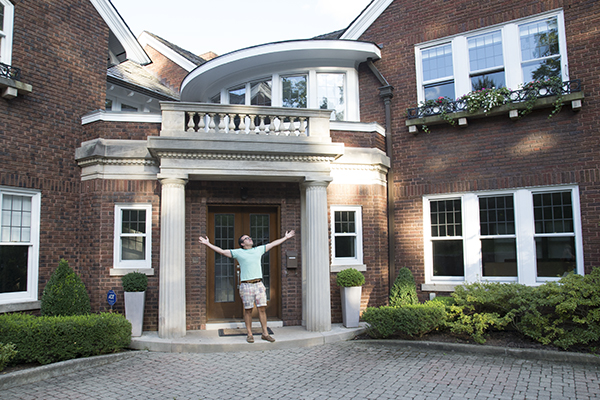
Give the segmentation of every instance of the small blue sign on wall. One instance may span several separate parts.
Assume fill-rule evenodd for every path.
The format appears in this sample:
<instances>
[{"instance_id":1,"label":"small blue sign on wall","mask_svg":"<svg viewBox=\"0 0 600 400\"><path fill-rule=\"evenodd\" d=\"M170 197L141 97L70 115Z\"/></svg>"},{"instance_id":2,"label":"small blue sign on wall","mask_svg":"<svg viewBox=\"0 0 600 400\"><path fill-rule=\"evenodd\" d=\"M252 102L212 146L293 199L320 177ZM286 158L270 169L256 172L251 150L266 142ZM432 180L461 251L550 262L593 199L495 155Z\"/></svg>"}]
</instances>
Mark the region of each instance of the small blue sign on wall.
<instances>
[{"instance_id":1,"label":"small blue sign on wall","mask_svg":"<svg viewBox=\"0 0 600 400\"><path fill-rule=\"evenodd\" d=\"M116 294L113 290L109 290L107 296L107 300L108 304L112 307L116 302Z\"/></svg>"}]
</instances>

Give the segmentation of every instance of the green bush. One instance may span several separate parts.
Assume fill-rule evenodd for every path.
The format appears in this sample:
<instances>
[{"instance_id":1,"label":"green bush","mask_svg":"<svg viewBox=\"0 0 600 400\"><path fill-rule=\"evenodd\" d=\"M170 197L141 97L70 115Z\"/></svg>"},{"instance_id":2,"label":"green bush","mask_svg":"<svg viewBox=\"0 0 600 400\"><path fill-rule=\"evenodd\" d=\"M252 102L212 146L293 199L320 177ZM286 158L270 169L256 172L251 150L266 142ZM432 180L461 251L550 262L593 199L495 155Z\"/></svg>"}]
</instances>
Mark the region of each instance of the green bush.
<instances>
[{"instance_id":1,"label":"green bush","mask_svg":"<svg viewBox=\"0 0 600 400\"><path fill-rule=\"evenodd\" d=\"M41 314L45 316L57 316L84 315L89 313L91 309L89 296L81 279L69 266L65 259L61 259L57 268L51 277L44 289L41 300Z\"/></svg>"},{"instance_id":2,"label":"green bush","mask_svg":"<svg viewBox=\"0 0 600 400\"><path fill-rule=\"evenodd\" d=\"M410 269L403 267L398 271L398 275L390 291L390 305L396 307L406 305L418 304L419 303L417 295L415 281Z\"/></svg>"},{"instance_id":3,"label":"green bush","mask_svg":"<svg viewBox=\"0 0 600 400\"><path fill-rule=\"evenodd\" d=\"M363 274L359 271L353 268L349 268L341 271L337 273L336 282L338 286L345 287L349 287L362 286L365 282L365 278Z\"/></svg>"},{"instance_id":4,"label":"green bush","mask_svg":"<svg viewBox=\"0 0 600 400\"><path fill-rule=\"evenodd\" d=\"M16 347L14 344L10 343L5 344L1 343L0 344L0 371L2 371L11 360L16 356L17 352L15 348Z\"/></svg>"},{"instance_id":5,"label":"green bush","mask_svg":"<svg viewBox=\"0 0 600 400\"><path fill-rule=\"evenodd\" d=\"M475 283L457 287L452 295L455 304L450 306L446 325L453 333L470 335L478 343L486 343L485 334L491 329L504 330L510 323L514 327L519 318L526 310L532 298L535 288L513 283L491 283Z\"/></svg>"},{"instance_id":6,"label":"green bush","mask_svg":"<svg viewBox=\"0 0 600 400\"><path fill-rule=\"evenodd\" d=\"M148 283L147 275L139 272L131 272L121 277L122 282L123 286L125 292L141 292L146 291Z\"/></svg>"},{"instance_id":7,"label":"green bush","mask_svg":"<svg viewBox=\"0 0 600 400\"><path fill-rule=\"evenodd\" d=\"M557 282L549 282L535 289L536 294L531 301L530 306L517 324L517 328L524 334L544 344L552 344L558 347L565 349L575 345L585 345L600 340L600 268L594 268L590 274L583 276L571 273Z\"/></svg>"},{"instance_id":8,"label":"green bush","mask_svg":"<svg viewBox=\"0 0 600 400\"><path fill-rule=\"evenodd\" d=\"M443 325L446 314L444 306L440 303L409 305L399 307L385 306L376 308L370 307L363 312L361 318L370 325L368 332L370 336L385 338L398 333L418 337L437 329Z\"/></svg>"},{"instance_id":9,"label":"green bush","mask_svg":"<svg viewBox=\"0 0 600 400\"><path fill-rule=\"evenodd\" d=\"M36 317L24 314L6 314L0 315L0 342L13 343L18 352L12 362L16 364L21 363L36 363L45 364L82 357L113 353L129 346L131 338L131 324L125 317L119 314L108 313L73 316L48 316Z\"/></svg>"}]
</instances>

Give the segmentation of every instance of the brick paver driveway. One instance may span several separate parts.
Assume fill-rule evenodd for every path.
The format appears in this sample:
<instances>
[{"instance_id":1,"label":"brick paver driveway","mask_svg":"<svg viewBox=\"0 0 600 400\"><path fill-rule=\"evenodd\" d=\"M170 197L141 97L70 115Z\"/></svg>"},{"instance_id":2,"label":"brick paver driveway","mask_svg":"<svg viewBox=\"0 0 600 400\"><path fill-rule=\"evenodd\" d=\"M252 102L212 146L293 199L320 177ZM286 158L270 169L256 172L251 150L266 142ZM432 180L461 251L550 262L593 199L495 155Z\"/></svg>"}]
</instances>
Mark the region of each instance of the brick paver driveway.
<instances>
[{"instance_id":1,"label":"brick paver driveway","mask_svg":"<svg viewBox=\"0 0 600 400\"><path fill-rule=\"evenodd\" d=\"M379 342L349 341L304 348L258 352L216 353L205 354L141 352L134 356L111 364L92 368L39 382L6 389L0 393L1 399L264 399L584 399L600 397L600 366L517 359L508 357L409 349Z\"/></svg>"}]
</instances>

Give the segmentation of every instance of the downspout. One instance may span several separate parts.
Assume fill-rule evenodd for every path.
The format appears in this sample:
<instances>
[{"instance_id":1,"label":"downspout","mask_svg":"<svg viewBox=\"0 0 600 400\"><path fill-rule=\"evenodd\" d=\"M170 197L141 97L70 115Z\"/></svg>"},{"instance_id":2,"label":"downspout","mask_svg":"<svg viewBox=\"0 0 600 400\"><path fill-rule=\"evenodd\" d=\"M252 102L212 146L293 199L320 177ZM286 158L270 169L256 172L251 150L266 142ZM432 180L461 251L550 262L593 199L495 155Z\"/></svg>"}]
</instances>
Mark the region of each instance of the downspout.
<instances>
[{"instance_id":1,"label":"downspout","mask_svg":"<svg viewBox=\"0 0 600 400\"><path fill-rule=\"evenodd\" d=\"M367 59L367 65L382 85L378 88L380 97L383 99L385 108L385 121L386 143L386 154L390 160L390 167L387 173L386 179L387 193L387 210L388 232L388 268L389 288L391 288L395 279L395 240L394 236L395 216L395 208L393 170L393 157L392 140L391 117L391 100L393 96L393 87L387 81L373 63L372 59Z\"/></svg>"}]
</instances>

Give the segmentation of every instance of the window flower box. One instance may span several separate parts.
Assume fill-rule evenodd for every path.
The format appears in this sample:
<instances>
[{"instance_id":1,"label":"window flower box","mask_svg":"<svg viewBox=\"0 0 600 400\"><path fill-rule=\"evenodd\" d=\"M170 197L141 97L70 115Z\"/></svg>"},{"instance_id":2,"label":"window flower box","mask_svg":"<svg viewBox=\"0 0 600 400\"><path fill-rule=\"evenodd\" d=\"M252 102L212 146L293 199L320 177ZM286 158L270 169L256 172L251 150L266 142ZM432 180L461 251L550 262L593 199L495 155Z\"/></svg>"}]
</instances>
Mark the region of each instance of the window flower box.
<instances>
[{"instance_id":1,"label":"window flower box","mask_svg":"<svg viewBox=\"0 0 600 400\"><path fill-rule=\"evenodd\" d=\"M422 103L419 107L408 109L406 125L411 133L417 134L420 126L423 131L428 132L428 126L446 123L463 127L468 126L468 119L474 119L502 115L507 115L512 119L519 119L534 109L553 108L549 117L560 111L563 104L571 103L572 110L577 111L581 108L584 95L581 89L581 84L579 80L561 82L554 79L527 83L521 89L513 91L506 88L494 89L487 89L471 92L455 100L442 97Z\"/></svg>"}]
</instances>

